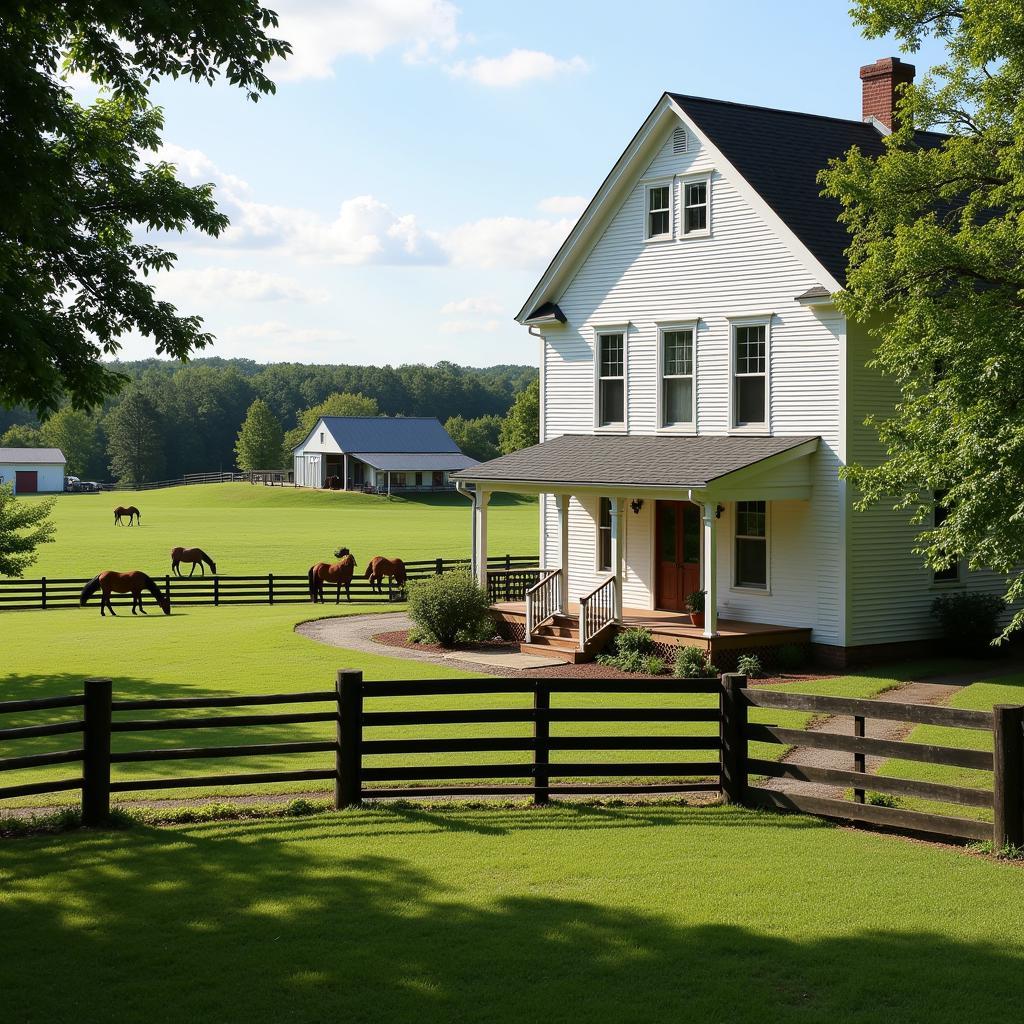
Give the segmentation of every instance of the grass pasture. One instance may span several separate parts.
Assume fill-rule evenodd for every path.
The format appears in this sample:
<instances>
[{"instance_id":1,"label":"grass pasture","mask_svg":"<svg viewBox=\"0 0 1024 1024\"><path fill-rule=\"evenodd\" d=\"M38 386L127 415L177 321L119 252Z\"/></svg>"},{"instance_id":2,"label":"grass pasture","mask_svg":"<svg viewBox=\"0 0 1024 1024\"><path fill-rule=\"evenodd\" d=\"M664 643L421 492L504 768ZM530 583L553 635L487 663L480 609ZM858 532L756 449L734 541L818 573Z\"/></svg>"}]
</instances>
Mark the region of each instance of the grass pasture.
<instances>
[{"instance_id":1,"label":"grass pasture","mask_svg":"<svg viewBox=\"0 0 1024 1024\"><path fill-rule=\"evenodd\" d=\"M25 573L28 578L90 577L103 569L141 569L155 576L170 572L169 552L173 546L199 547L211 555L224 575L303 574L314 561L329 559L339 546L349 546L362 568L377 553L408 560L469 557L471 541L470 505L465 498L451 493L388 499L373 495L262 486L236 483L186 486L139 492L127 491L58 495L53 517L57 527L55 543L41 546L38 561ZM492 554L536 554L538 550L538 517L536 500L496 494L489 508L488 544ZM141 526L114 526L112 510L117 505L136 505L142 512Z\"/></svg>"},{"instance_id":2,"label":"grass pasture","mask_svg":"<svg viewBox=\"0 0 1024 1024\"><path fill-rule=\"evenodd\" d=\"M73 833L0 842L0 990L8 1022L206 1021L501 1022L820 1022L928 1024L1009 1018L1024 995L1024 915L1020 869L948 850L833 827L802 817L777 817L729 807L563 805L539 810L399 807L348 811L301 818Z\"/></svg>"}]
</instances>

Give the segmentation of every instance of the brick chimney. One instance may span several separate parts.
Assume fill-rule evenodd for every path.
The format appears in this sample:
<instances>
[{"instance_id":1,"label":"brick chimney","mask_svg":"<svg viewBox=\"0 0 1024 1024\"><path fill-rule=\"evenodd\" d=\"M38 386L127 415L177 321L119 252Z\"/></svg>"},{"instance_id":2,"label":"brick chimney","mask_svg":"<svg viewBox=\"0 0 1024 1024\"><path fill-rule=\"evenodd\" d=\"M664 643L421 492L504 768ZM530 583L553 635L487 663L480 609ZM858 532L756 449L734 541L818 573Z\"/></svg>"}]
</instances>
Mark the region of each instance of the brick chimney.
<instances>
[{"instance_id":1,"label":"brick chimney","mask_svg":"<svg viewBox=\"0 0 1024 1024\"><path fill-rule=\"evenodd\" d=\"M904 86L912 83L915 73L915 66L908 64L904 64L899 58L892 57L881 59L860 69L860 77L862 81L862 117L865 122L873 118L890 130L894 130L896 105L900 92Z\"/></svg>"}]
</instances>

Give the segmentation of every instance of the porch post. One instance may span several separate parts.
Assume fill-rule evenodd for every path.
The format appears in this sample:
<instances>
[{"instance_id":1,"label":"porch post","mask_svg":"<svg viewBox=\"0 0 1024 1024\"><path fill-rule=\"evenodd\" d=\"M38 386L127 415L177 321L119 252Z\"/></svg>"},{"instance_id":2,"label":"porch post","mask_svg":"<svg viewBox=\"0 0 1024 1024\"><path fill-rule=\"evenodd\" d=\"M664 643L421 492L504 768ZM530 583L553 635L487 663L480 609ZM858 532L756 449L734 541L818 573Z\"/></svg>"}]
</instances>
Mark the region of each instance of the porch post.
<instances>
[{"instance_id":1,"label":"porch post","mask_svg":"<svg viewBox=\"0 0 1024 1024\"><path fill-rule=\"evenodd\" d=\"M559 567L561 571L560 610L565 615L568 611L569 555L569 508L570 496L566 494L555 494L555 500L558 516Z\"/></svg>"},{"instance_id":2,"label":"porch post","mask_svg":"<svg viewBox=\"0 0 1024 1024\"><path fill-rule=\"evenodd\" d=\"M614 496L610 499L611 511L611 545L612 567L615 578L614 613L616 622L621 622L623 609L622 590L624 550L624 498Z\"/></svg>"},{"instance_id":3,"label":"porch post","mask_svg":"<svg viewBox=\"0 0 1024 1024\"><path fill-rule=\"evenodd\" d=\"M347 453L343 453L343 485L342 490L348 491L349 475L348 457Z\"/></svg>"},{"instance_id":4,"label":"porch post","mask_svg":"<svg viewBox=\"0 0 1024 1024\"><path fill-rule=\"evenodd\" d=\"M705 615L703 636L709 638L717 635L717 559L716 502L704 502L703 509L704 537L703 564L704 575L703 588L706 592L705 599Z\"/></svg>"},{"instance_id":5,"label":"porch post","mask_svg":"<svg viewBox=\"0 0 1024 1024\"><path fill-rule=\"evenodd\" d=\"M474 500L474 537L473 574L478 584L483 587L487 587L487 510L491 492L477 489Z\"/></svg>"}]
</instances>

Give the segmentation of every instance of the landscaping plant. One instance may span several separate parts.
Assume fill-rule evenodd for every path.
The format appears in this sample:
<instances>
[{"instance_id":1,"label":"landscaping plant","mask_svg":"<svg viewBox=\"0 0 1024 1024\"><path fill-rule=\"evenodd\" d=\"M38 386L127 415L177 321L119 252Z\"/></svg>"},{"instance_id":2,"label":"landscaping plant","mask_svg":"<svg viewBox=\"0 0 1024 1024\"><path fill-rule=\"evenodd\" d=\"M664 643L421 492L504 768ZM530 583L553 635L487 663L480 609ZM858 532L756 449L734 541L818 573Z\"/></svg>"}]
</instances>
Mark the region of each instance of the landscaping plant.
<instances>
[{"instance_id":1,"label":"landscaping plant","mask_svg":"<svg viewBox=\"0 0 1024 1024\"><path fill-rule=\"evenodd\" d=\"M749 678L760 678L763 674L763 668L761 660L757 654L746 654L739 657L737 661L737 671Z\"/></svg>"},{"instance_id":2,"label":"landscaping plant","mask_svg":"<svg viewBox=\"0 0 1024 1024\"><path fill-rule=\"evenodd\" d=\"M678 678L695 678L716 676L720 675L720 671L710 660L708 653L700 648L692 647L681 647L677 653L674 668L674 676Z\"/></svg>"},{"instance_id":3,"label":"landscaping plant","mask_svg":"<svg viewBox=\"0 0 1024 1024\"><path fill-rule=\"evenodd\" d=\"M657 654L655 645L649 630L642 628L630 628L619 632L613 640L611 653L600 655L597 660L601 664L631 673L650 675L657 675L665 670L664 660Z\"/></svg>"},{"instance_id":4,"label":"landscaping plant","mask_svg":"<svg viewBox=\"0 0 1024 1024\"><path fill-rule=\"evenodd\" d=\"M417 627L418 639L447 647L488 638L493 632L487 592L477 584L470 572L465 569L440 574L421 581L411 582L408 587L408 603L410 616Z\"/></svg>"}]
</instances>

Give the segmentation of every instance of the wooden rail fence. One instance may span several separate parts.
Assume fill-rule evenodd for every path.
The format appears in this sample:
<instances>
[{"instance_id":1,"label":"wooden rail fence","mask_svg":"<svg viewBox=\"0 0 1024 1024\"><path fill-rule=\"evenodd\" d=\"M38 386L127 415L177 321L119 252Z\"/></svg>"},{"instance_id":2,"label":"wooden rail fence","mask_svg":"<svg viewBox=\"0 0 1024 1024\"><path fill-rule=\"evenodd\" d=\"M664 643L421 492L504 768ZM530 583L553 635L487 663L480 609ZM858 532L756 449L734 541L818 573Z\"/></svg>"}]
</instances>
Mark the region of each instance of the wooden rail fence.
<instances>
[{"instance_id":1,"label":"wooden rail fence","mask_svg":"<svg viewBox=\"0 0 1024 1024\"><path fill-rule=\"evenodd\" d=\"M482 679L367 683L359 672L340 671L334 689L274 695L114 700L110 679L88 679L81 694L0 703L0 723L5 715L69 709L81 716L58 722L0 728L0 773L71 763L82 767L73 777L0 786L0 799L80 790L83 822L97 825L109 817L111 793L279 783L333 782L335 807L351 806L365 799L429 796L527 796L539 805L558 795L720 792L727 801L747 806L797 812L955 839L991 840L996 848L1024 845L1024 706L998 706L989 712L749 689L743 675L683 680ZM848 736L749 722L749 708L848 715L990 732L992 751L866 737L860 725ZM245 729L321 722L331 728L322 739L112 751L112 736L167 730ZM332 754L316 768L112 780L111 765L300 753ZM862 760L868 755L991 771L992 785L983 789L865 773ZM751 741L843 751L855 756L853 771L750 757ZM993 810L993 822L863 802L866 788L882 793ZM558 760L559 751L704 751L702 760ZM560 735L559 723L672 723L681 726L667 735L651 735L635 728L610 735ZM764 777L819 783L853 791L853 799L826 798L770 789L758 783ZM74 735L70 749L25 755L8 755L8 745L24 738ZM497 763L417 764L417 754L527 754ZM530 697L528 706L481 707L438 699L499 695ZM530 724L530 735L477 735L480 724ZM616 693L663 696L661 706L617 706ZM437 734L379 738L381 728L439 727ZM607 706L581 706L564 700L571 694L608 694ZM217 709L209 716L152 717L152 711ZM715 702L697 708L672 699L697 694L716 696ZM696 735L684 731L687 723L718 723L715 734ZM272 705L310 705L310 710L254 711ZM394 708L394 699L423 698L421 706ZM380 756L410 758L399 764L380 764Z\"/></svg>"},{"instance_id":2,"label":"wooden rail fence","mask_svg":"<svg viewBox=\"0 0 1024 1024\"><path fill-rule=\"evenodd\" d=\"M307 575L260 574L179 577L168 574L153 577L173 604L194 605L265 604L310 602ZM88 580L84 578L50 578L0 580L0 610L43 609L77 606L81 589ZM435 558L405 562L409 581L419 580L454 569L469 568L470 559ZM406 596L404 588L386 585L382 594L372 590L370 582L360 575L360 565L349 589L353 600L374 602L403 600ZM488 564L496 579L505 573L516 579L522 574L538 571L526 567L537 563L537 557L524 555L504 555L489 557ZM111 595L115 607L130 607L131 595ZM325 584L325 600L330 603L336 596L336 587ZM148 607L156 604L148 593L143 602Z\"/></svg>"}]
</instances>

